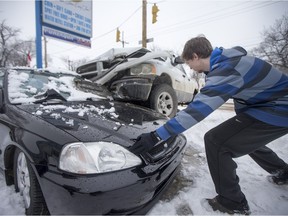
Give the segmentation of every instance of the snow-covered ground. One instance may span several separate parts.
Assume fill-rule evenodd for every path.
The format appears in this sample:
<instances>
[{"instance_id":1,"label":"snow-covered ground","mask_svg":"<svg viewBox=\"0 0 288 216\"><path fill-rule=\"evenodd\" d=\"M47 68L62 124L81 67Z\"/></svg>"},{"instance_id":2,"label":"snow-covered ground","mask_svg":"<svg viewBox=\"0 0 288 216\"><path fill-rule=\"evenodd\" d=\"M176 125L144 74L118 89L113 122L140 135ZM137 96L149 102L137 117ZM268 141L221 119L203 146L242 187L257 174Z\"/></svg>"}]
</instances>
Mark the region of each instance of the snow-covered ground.
<instances>
[{"instance_id":1,"label":"snow-covered ground","mask_svg":"<svg viewBox=\"0 0 288 216\"><path fill-rule=\"evenodd\" d=\"M201 122L185 132L188 142L187 148L185 154L182 165L182 170L180 174L175 180L172 186L164 196L151 210L148 215L217 215L221 212L213 212L204 201L205 198L211 198L216 195L213 184L211 179L206 161L203 139L204 134L210 129L234 115L234 111L222 110L217 110ZM267 180L268 173L263 170L248 156L235 159L238 164L237 174L240 178L240 184L242 189L245 194L250 206L253 215L288 215L288 185L277 186L271 183ZM0 215L24 215L24 205L20 196L14 192L14 186L7 187L4 182L4 178L0 174L0 192L1 196L0 209ZM283 159L288 163L288 135L287 135L267 145L271 148Z\"/></svg>"},{"instance_id":2,"label":"snow-covered ground","mask_svg":"<svg viewBox=\"0 0 288 216\"><path fill-rule=\"evenodd\" d=\"M204 198L212 198L217 195L207 165L203 139L205 133L210 129L229 118L234 116L234 111L222 110L217 110L201 122L191 128L184 133L187 137L188 143L185 156L183 160L183 166L181 174L172 187L176 187L176 192L171 188L168 190L172 192L162 199L149 213L151 215L212 215L218 215L222 213L214 212L206 203ZM270 183L267 178L269 174L261 168L248 156L244 156L236 159L238 166L237 173L240 179L240 185L249 203L252 215L288 215L288 185L284 185L280 186ZM272 149L286 162L288 162L288 135L287 135L267 145Z\"/></svg>"}]
</instances>

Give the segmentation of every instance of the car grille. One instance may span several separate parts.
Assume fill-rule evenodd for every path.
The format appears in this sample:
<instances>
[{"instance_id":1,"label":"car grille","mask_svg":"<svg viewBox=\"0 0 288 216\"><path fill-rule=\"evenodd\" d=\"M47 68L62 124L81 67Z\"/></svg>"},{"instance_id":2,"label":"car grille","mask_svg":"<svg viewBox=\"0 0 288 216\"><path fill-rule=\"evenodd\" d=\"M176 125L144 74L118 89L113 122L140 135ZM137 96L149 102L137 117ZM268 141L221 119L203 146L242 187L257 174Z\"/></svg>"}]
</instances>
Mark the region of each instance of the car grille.
<instances>
[{"instance_id":1,"label":"car grille","mask_svg":"<svg viewBox=\"0 0 288 216\"><path fill-rule=\"evenodd\" d=\"M164 141L158 144L152 149L148 152L146 153L145 158L149 163L153 163L158 162L165 159L170 156L173 155L181 149L182 149L186 142L186 140L184 136L183 135L179 135L171 138L169 138L165 143Z\"/></svg>"}]
</instances>

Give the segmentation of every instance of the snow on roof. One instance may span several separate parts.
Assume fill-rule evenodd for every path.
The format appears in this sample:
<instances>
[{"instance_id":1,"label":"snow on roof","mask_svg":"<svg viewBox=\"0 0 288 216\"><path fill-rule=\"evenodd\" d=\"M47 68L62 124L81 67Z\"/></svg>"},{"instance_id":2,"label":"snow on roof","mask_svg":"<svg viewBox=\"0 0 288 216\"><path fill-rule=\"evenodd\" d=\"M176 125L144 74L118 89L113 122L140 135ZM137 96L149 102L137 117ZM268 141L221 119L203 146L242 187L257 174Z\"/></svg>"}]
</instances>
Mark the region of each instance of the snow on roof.
<instances>
[{"instance_id":1,"label":"snow on roof","mask_svg":"<svg viewBox=\"0 0 288 216\"><path fill-rule=\"evenodd\" d=\"M96 57L96 58L86 63L84 64L86 64L97 61L107 61L112 60L119 56L126 56L131 54L142 49L147 51L149 52L151 51L147 49L142 47L131 47L129 48L113 48Z\"/></svg>"}]
</instances>

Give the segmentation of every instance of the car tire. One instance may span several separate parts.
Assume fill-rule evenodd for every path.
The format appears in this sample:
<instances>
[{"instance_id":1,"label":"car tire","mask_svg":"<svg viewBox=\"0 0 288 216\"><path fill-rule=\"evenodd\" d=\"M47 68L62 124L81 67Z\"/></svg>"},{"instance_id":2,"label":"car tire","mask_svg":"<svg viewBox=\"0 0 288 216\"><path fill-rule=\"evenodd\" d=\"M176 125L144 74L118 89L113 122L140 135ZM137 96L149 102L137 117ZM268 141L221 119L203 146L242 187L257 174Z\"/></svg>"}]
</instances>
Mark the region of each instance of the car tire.
<instances>
[{"instance_id":1,"label":"car tire","mask_svg":"<svg viewBox=\"0 0 288 216\"><path fill-rule=\"evenodd\" d=\"M170 118L175 116L177 112L178 103L176 94L174 90L170 85L165 84L162 84L154 86L150 94L149 100L150 106L150 108L155 110L160 113L161 113Z\"/></svg>"},{"instance_id":2,"label":"car tire","mask_svg":"<svg viewBox=\"0 0 288 216\"><path fill-rule=\"evenodd\" d=\"M25 215L50 215L46 205L41 189L36 176L29 161L25 155L24 152L16 148L14 156L14 175L15 191L20 193L23 197L25 209Z\"/></svg>"}]
</instances>

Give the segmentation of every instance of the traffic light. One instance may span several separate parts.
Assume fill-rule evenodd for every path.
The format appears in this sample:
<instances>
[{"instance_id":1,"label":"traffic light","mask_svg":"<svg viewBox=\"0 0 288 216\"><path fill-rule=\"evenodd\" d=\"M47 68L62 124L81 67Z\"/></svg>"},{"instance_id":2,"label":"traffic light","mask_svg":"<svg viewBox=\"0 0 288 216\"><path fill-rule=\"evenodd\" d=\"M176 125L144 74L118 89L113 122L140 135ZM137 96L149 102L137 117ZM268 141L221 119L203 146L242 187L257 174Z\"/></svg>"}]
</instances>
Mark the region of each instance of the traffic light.
<instances>
[{"instance_id":1,"label":"traffic light","mask_svg":"<svg viewBox=\"0 0 288 216\"><path fill-rule=\"evenodd\" d=\"M120 38L120 31L117 27L116 36L116 42L120 42L121 41Z\"/></svg>"},{"instance_id":2,"label":"traffic light","mask_svg":"<svg viewBox=\"0 0 288 216\"><path fill-rule=\"evenodd\" d=\"M154 5L152 7L152 24L153 24L157 22L157 14L159 11L158 7L155 2Z\"/></svg>"}]
</instances>

